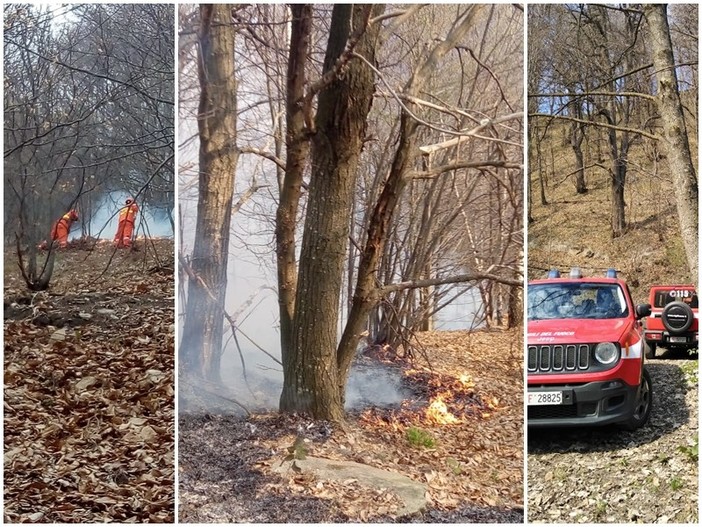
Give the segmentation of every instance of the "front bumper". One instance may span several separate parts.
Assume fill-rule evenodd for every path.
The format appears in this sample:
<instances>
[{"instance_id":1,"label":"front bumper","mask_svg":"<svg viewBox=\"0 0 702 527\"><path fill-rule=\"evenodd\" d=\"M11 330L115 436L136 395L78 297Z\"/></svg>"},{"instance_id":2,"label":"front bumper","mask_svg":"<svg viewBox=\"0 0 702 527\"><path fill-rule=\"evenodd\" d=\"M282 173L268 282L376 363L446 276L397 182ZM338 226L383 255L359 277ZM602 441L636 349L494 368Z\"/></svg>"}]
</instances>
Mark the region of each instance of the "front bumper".
<instances>
[{"instance_id":1,"label":"front bumper","mask_svg":"<svg viewBox=\"0 0 702 527\"><path fill-rule=\"evenodd\" d=\"M527 423L529 427L537 428L581 426L599 426L618 423L629 420L635 409L638 386L630 386L618 379L593 382L576 385L541 384L528 386L528 393L562 391L563 404L555 405L544 405L528 406L527 415Z\"/></svg>"}]
</instances>

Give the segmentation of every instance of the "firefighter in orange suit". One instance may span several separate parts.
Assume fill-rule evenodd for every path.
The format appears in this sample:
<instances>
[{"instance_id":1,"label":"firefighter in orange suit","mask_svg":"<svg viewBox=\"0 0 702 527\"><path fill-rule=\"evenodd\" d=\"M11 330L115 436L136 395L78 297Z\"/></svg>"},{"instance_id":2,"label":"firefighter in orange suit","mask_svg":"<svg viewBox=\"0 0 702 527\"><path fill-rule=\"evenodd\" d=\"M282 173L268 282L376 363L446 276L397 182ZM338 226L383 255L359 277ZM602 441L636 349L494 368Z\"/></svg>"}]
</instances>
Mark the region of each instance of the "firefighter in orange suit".
<instances>
[{"instance_id":1,"label":"firefighter in orange suit","mask_svg":"<svg viewBox=\"0 0 702 527\"><path fill-rule=\"evenodd\" d=\"M72 224L79 219L77 212L73 209L72 209L53 223L50 234L50 241L57 241L60 248L66 248L68 244L68 237ZM47 242L43 242L40 246L40 248L45 249L49 248Z\"/></svg>"},{"instance_id":2,"label":"firefighter in orange suit","mask_svg":"<svg viewBox=\"0 0 702 527\"><path fill-rule=\"evenodd\" d=\"M114 245L119 248L124 247L131 247L132 234L133 232L137 213L139 209L137 204L131 199L126 199L124 207L120 209L118 219L118 228L114 240Z\"/></svg>"}]
</instances>

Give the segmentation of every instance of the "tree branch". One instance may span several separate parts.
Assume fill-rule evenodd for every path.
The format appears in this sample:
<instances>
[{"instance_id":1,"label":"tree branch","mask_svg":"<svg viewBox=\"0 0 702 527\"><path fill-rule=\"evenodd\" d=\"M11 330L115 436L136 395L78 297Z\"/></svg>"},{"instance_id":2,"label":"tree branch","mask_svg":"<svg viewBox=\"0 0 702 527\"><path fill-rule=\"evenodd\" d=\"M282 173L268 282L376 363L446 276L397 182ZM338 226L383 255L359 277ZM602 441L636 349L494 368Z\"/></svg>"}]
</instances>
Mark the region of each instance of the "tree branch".
<instances>
[{"instance_id":1,"label":"tree branch","mask_svg":"<svg viewBox=\"0 0 702 527\"><path fill-rule=\"evenodd\" d=\"M478 169L486 167L491 167L511 169L523 169L522 165L518 163L512 163L505 160L486 160L482 161L461 161L444 165L424 171L411 171L405 176L410 179L431 179L440 175L446 172L462 169Z\"/></svg>"},{"instance_id":2,"label":"tree branch","mask_svg":"<svg viewBox=\"0 0 702 527\"><path fill-rule=\"evenodd\" d=\"M253 154L257 155L273 162L280 168L284 170L285 168L285 161L274 155L264 150L257 148L249 146L245 146L239 148L240 153Z\"/></svg>"},{"instance_id":3,"label":"tree branch","mask_svg":"<svg viewBox=\"0 0 702 527\"><path fill-rule=\"evenodd\" d=\"M603 122L592 121L565 116L538 113L528 114L528 118L537 117L543 117L553 119L558 119L576 122L594 126L597 126L609 129L636 134L657 141L661 139L657 136L649 133L642 130L602 123Z\"/></svg>"},{"instance_id":4,"label":"tree branch","mask_svg":"<svg viewBox=\"0 0 702 527\"><path fill-rule=\"evenodd\" d=\"M408 281L391 284L381 287L378 293L381 297L393 292L409 289L413 289L429 287L439 285L452 284L485 280L523 288L523 279L520 280L502 277L488 273L476 273L474 274L464 274L441 278Z\"/></svg>"},{"instance_id":5,"label":"tree branch","mask_svg":"<svg viewBox=\"0 0 702 527\"><path fill-rule=\"evenodd\" d=\"M638 97L653 101L657 100L654 96L647 94L636 92L619 92L597 91L591 91L587 92L567 93L546 93L528 94L528 97L533 98L539 97L548 98L566 97L574 99L578 99L589 96L600 96L623 97Z\"/></svg>"}]
</instances>

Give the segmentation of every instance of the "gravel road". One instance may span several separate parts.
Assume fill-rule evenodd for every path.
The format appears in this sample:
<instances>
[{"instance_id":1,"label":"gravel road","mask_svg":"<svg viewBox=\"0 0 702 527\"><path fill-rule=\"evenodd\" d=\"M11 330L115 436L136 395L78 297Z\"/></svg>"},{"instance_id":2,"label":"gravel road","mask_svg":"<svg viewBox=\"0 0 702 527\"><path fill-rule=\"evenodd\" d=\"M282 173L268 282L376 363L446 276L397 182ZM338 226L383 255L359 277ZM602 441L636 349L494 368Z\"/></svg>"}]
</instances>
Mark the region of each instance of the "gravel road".
<instances>
[{"instance_id":1,"label":"gravel road","mask_svg":"<svg viewBox=\"0 0 702 527\"><path fill-rule=\"evenodd\" d=\"M647 364L653 380L653 408L649 424L635 432L626 432L615 428L531 430L528 435L528 522L533 523L698 523L698 434L698 360L664 358L651 360Z\"/></svg>"}]
</instances>

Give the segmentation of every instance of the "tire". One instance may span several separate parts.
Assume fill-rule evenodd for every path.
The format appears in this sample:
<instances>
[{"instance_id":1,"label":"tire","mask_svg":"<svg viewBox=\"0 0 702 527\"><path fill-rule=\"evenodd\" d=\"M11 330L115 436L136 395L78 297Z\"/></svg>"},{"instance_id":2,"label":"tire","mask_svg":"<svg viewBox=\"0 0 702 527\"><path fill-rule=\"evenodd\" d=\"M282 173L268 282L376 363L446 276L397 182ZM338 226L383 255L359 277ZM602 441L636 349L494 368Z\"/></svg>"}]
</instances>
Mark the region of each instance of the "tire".
<instances>
[{"instance_id":1,"label":"tire","mask_svg":"<svg viewBox=\"0 0 702 527\"><path fill-rule=\"evenodd\" d=\"M637 392L636 400L633 412L630 418L622 425L625 430L632 431L636 430L644 426L648 420L650 416L652 405L652 381L648 371L645 367L643 370L642 381Z\"/></svg>"},{"instance_id":2,"label":"tire","mask_svg":"<svg viewBox=\"0 0 702 527\"><path fill-rule=\"evenodd\" d=\"M685 332L690 328L694 320L694 315L690 306L683 302L675 301L666 305L662 312L661 317L664 327L671 333L676 334Z\"/></svg>"},{"instance_id":3,"label":"tire","mask_svg":"<svg viewBox=\"0 0 702 527\"><path fill-rule=\"evenodd\" d=\"M646 347L645 358L650 359L655 359L656 353L656 342L650 341L646 341L645 343Z\"/></svg>"}]
</instances>

